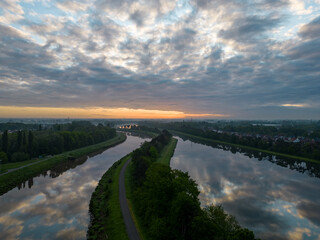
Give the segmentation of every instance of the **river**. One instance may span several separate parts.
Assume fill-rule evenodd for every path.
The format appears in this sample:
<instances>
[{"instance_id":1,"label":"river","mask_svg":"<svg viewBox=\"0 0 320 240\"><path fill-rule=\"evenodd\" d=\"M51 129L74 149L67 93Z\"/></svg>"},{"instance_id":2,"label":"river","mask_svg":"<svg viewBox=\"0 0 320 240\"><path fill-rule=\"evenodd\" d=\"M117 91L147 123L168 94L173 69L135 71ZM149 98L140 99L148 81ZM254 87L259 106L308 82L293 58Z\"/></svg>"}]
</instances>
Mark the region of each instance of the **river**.
<instances>
[{"instance_id":1,"label":"river","mask_svg":"<svg viewBox=\"0 0 320 240\"><path fill-rule=\"evenodd\" d=\"M246 227L254 231L256 236L267 240L280 239L289 239L294 240L303 239L320 240L320 174L319 165L302 163L294 160L279 159L274 156L270 156L260 153L244 152L240 149L219 145L207 146L177 137L179 141L171 162L171 168L188 171L190 176L197 182L200 192L200 200L202 205L221 204L226 211L236 217L241 226Z\"/></svg>"},{"instance_id":2,"label":"river","mask_svg":"<svg viewBox=\"0 0 320 240\"><path fill-rule=\"evenodd\" d=\"M140 146L140 144L146 140L139 137L129 136L125 142L91 157L86 157L62 164L24 183L0 197L0 239L86 239L86 233L89 221L88 208L91 195L102 176L113 163Z\"/></svg>"},{"instance_id":3,"label":"river","mask_svg":"<svg viewBox=\"0 0 320 240\"><path fill-rule=\"evenodd\" d=\"M221 204L227 212L235 216L241 225L254 231L257 237L268 240L275 239L303 239L320 240L320 170L318 165L302 163L297 161L282 159L255 152L246 152L240 149L219 145L208 146L201 143L197 143L177 137L179 141L171 162L172 168L188 171L190 175L198 184L200 191L200 199L203 206L211 204ZM94 156L70 161L40 175L19 186L0 197L0 239L85 239L89 221L88 208L91 195L104 172L116 161L128 153L137 148L146 140L139 137L128 136L127 141Z\"/></svg>"}]
</instances>

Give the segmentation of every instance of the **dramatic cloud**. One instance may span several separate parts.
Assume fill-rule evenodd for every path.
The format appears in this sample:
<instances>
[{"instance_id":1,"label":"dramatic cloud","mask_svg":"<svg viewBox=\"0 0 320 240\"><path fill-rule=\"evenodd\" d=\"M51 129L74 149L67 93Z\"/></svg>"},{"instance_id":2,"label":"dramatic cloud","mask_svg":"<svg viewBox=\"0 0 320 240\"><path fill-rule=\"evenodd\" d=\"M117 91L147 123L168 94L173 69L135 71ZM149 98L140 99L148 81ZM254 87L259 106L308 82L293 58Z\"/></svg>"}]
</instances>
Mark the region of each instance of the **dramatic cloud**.
<instances>
[{"instance_id":1,"label":"dramatic cloud","mask_svg":"<svg viewBox=\"0 0 320 240\"><path fill-rule=\"evenodd\" d=\"M113 1L66 0L46 1L0 1L0 106L90 108L119 108L175 111L193 114L211 114L215 116L239 118L309 118L320 119L320 90L320 54L320 6L318 1L283 0L233 1L184 0L170 1L157 0L133 1L129 0ZM300 108L289 107L299 104Z\"/></svg>"}]
</instances>

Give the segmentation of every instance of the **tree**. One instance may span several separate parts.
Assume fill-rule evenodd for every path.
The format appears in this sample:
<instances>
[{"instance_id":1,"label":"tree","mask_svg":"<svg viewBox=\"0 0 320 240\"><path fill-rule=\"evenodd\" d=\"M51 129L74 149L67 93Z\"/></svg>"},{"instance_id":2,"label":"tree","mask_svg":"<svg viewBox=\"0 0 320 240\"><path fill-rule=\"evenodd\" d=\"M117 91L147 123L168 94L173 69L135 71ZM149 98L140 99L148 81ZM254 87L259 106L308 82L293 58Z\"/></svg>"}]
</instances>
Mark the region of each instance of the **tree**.
<instances>
[{"instance_id":1,"label":"tree","mask_svg":"<svg viewBox=\"0 0 320 240\"><path fill-rule=\"evenodd\" d=\"M3 152L8 153L8 130L6 130L2 135L2 148Z\"/></svg>"},{"instance_id":2,"label":"tree","mask_svg":"<svg viewBox=\"0 0 320 240\"><path fill-rule=\"evenodd\" d=\"M23 130L22 143L24 147L25 147L27 143L26 134L25 130L24 132Z\"/></svg>"},{"instance_id":3,"label":"tree","mask_svg":"<svg viewBox=\"0 0 320 240\"><path fill-rule=\"evenodd\" d=\"M0 159L1 163L7 163L8 162L8 158L6 153L4 152L0 152Z\"/></svg>"},{"instance_id":4,"label":"tree","mask_svg":"<svg viewBox=\"0 0 320 240\"><path fill-rule=\"evenodd\" d=\"M204 211L208 217L214 224L218 226L219 229L223 232L224 236L227 236L232 233L241 228L238 223L235 217L224 212L223 206L219 205L211 205L204 208Z\"/></svg>"},{"instance_id":5,"label":"tree","mask_svg":"<svg viewBox=\"0 0 320 240\"><path fill-rule=\"evenodd\" d=\"M24 161L29 159L29 155L27 153L19 152L14 152L12 155L12 160L13 162L17 162Z\"/></svg>"},{"instance_id":6,"label":"tree","mask_svg":"<svg viewBox=\"0 0 320 240\"><path fill-rule=\"evenodd\" d=\"M17 150L15 151L19 151L21 149L22 143L22 132L20 131L18 131L17 140Z\"/></svg>"},{"instance_id":7,"label":"tree","mask_svg":"<svg viewBox=\"0 0 320 240\"><path fill-rule=\"evenodd\" d=\"M34 136L32 132L33 131L29 131L28 136L28 154L29 152L30 156L34 156L33 149L33 144Z\"/></svg>"},{"instance_id":8,"label":"tree","mask_svg":"<svg viewBox=\"0 0 320 240\"><path fill-rule=\"evenodd\" d=\"M227 237L227 240L244 240L242 239L249 240L255 240L255 237L253 232L246 228L240 228L238 229L232 233Z\"/></svg>"}]
</instances>

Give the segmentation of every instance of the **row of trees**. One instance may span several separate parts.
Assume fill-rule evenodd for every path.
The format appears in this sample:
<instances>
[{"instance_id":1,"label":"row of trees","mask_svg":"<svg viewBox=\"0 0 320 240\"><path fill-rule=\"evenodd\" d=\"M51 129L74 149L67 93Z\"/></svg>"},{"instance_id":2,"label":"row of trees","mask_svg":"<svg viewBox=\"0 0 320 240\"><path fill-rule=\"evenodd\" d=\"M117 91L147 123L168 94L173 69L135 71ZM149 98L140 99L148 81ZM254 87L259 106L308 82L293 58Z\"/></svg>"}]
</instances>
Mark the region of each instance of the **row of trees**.
<instances>
[{"instance_id":1,"label":"row of trees","mask_svg":"<svg viewBox=\"0 0 320 240\"><path fill-rule=\"evenodd\" d=\"M4 131L0 140L1 145L0 158L3 163L8 162L15 162L27 160L31 158L46 155L52 155L97 143L110 139L116 135L116 130L112 128L101 125L95 126L88 122L74 122L70 124L56 125L46 129L39 128L37 131L29 130L22 130L12 133L8 133L8 130Z\"/></svg>"},{"instance_id":2,"label":"row of trees","mask_svg":"<svg viewBox=\"0 0 320 240\"><path fill-rule=\"evenodd\" d=\"M235 218L225 213L221 206L209 206L204 209L200 207L200 202L198 198L199 192L196 182L190 178L188 174L178 170L173 170L168 166L156 162L157 157L165 145L170 141L171 136L166 130L163 133L148 143L143 144L141 148L134 151L132 159L133 163L132 177L133 177L132 189L134 189L133 196L134 205L145 230L147 235L147 239L185 240L198 239L254 239L254 235L252 231L240 227Z\"/></svg>"},{"instance_id":3,"label":"row of trees","mask_svg":"<svg viewBox=\"0 0 320 240\"><path fill-rule=\"evenodd\" d=\"M187 126L192 128L201 129L212 129L219 130L227 132L232 132L245 133L258 134L272 136L281 136L290 137L294 136L296 137L301 136L311 138L320 138L320 121L282 121L277 124L264 124L254 121L218 121L213 123L204 121L194 121L172 122L167 123L159 122L152 122L142 122L141 124L149 126L149 127L171 129L183 126Z\"/></svg>"},{"instance_id":4,"label":"row of trees","mask_svg":"<svg viewBox=\"0 0 320 240\"><path fill-rule=\"evenodd\" d=\"M182 125L182 126L178 128L173 129L194 135L216 140L228 142L241 145L249 146L270 151L276 152L309 158L311 159L320 160L320 144L315 142L300 142L298 143L286 142L282 140L273 141L272 139L264 139L260 137L249 137L251 136L241 137L237 136L234 134L219 133L208 130L204 130L190 127L186 125Z\"/></svg>"}]
</instances>

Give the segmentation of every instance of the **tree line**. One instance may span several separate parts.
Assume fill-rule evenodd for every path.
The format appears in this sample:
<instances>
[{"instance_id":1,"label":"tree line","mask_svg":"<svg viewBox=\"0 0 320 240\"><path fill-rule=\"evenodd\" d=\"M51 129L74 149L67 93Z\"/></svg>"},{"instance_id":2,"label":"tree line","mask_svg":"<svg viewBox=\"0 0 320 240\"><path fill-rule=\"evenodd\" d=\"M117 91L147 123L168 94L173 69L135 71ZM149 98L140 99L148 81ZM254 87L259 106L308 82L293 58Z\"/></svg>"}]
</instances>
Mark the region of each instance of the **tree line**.
<instances>
[{"instance_id":1,"label":"tree line","mask_svg":"<svg viewBox=\"0 0 320 240\"><path fill-rule=\"evenodd\" d=\"M304 157L320 161L320 142L299 142L295 143L291 142L287 142L282 139L275 141L270 138L266 139L261 137L243 136L238 136L234 134L221 133L210 130L211 127L216 125L206 122L174 122L170 123L148 123L149 126L169 129L186 133L197 136L231 143L241 145L248 146L269 151ZM259 133L259 131L265 133L269 132L270 133L275 131L290 134L296 133L302 131L306 133L307 132L306 127L302 127L295 129L295 127L291 127L286 126L278 130L274 127L260 126L234 125L217 125L222 129L230 131L253 131L251 133ZM312 132L309 136L313 135L318 136L318 131L320 134L319 126L315 124Z\"/></svg>"},{"instance_id":2,"label":"tree line","mask_svg":"<svg viewBox=\"0 0 320 240\"><path fill-rule=\"evenodd\" d=\"M181 125L181 127L176 127L174 130L180 131L194 135L202 137L220 141L229 142L235 144L243 145L275 152L304 157L317 160L320 160L320 144L315 142L306 142L308 143L298 142L299 143L286 142L283 140L272 141L271 139L264 139L260 137L243 136L241 137L234 134L218 133L213 131L200 129L191 127L186 125Z\"/></svg>"},{"instance_id":3,"label":"tree line","mask_svg":"<svg viewBox=\"0 0 320 240\"><path fill-rule=\"evenodd\" d=\"M199 192L196 182L190 178L188 174L178 170L173 170L168 166L155 162L161 150L170 142L171 136L169 132L165 130L162 134L155 138L150 142L146 142L138 149L133 152L132 157L132 177L133 201L137 214L143 225L147 239L158 240L164 239L169 240L215 239L249 239L247 240L255 239L253 232L240 226L234 217L224 212L222 206L208 206L202 209L198 198Z\"/></svg>"},{"instance_id":4,"label":"tree line","mask_svg":"<svg viewBox=\"0 0 320 240\"><path fill-rule=\"evenodd\" d=\"M0 159L3 163L24 161L36 157L47 155L52 155L98 143L107 140L116 136L116 130L107 126L100 124L96 126L86 121L78 121L66 124L56 124L49 127L45 128L40 125L37 130L20 130L11 133L7 130L4 131L0 139Z\"/></svg>"}]
</instances>

